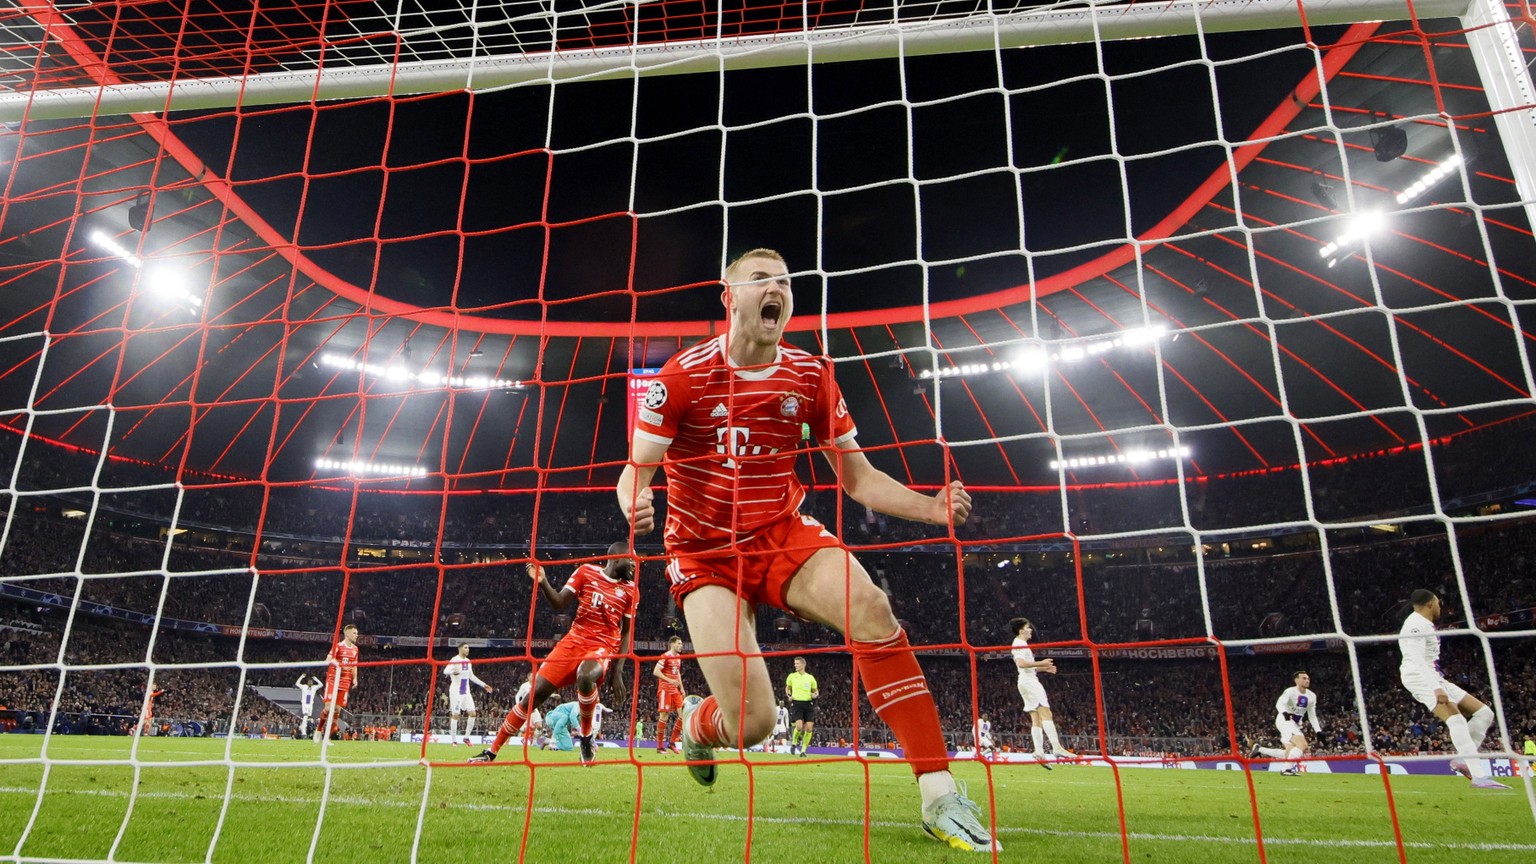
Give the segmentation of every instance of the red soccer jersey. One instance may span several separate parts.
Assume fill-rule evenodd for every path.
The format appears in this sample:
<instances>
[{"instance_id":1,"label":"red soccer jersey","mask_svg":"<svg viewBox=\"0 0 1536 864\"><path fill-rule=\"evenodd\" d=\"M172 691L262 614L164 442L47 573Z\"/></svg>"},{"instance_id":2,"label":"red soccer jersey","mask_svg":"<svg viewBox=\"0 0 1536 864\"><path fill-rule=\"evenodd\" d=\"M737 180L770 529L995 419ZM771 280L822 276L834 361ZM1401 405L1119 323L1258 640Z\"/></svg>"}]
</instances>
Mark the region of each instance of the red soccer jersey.
<instances>
[{"instance_id":1,"label":"red soccer jersey","mask_svg":"<svg viewBox=\"0 0 1536 864\"><path fill-rule=\"evenodd\" d=\"M781 342L775 364L765 368L738 368L727 358L724 334L673 356L650 386L637 417L634 435L669 447L663 463L667 474L666 548L672 553L699 554L726 549L734 542L799 509L805 494L793 468L803 422L818 442L843 444L858 434L834 378L829 361Z\"/></svg>"},{"instance_id":2,"label":"red soccer jersey","mask_svg":"<svg viewBox=\"0 0 1536 864\"><path fill-rule=\"evenodd\" d=\"M613 653L620 650L621 625L625 619L632 619L638 602L638 590L633 583L611 579L597 565L585 564L578 567L566 585L577 594L578 608L569 634Z\"/></svg>"},{"instance_id":3,"label":"red soccer jersey","mask_svg":"<svg viewBox=\"0 0 1536 864\"><path fill-rule=\"evenodd\" d=\"M343 641L335 644L328 655L328 662L335 664L329 667L326 678L331 679L339 673L342 686L350 686L355 678L355 671L359 654L357 645L349 646Z\"/></svg>"},{"instance_id":4,"label":"red soccer jersey","mask_svg":"<svg viewBox=\"0 0 1536 864\"><path fill-rule=\"evenodd\" d=\"M657 661L662 675L667 676L667 679L658 679L658 686L659 690L678 691L682 688L672 684L668 679L675 680L680 680L681 664L682 660L681 656L668 653L663 655Z\"/></svg>"}]
</instances>

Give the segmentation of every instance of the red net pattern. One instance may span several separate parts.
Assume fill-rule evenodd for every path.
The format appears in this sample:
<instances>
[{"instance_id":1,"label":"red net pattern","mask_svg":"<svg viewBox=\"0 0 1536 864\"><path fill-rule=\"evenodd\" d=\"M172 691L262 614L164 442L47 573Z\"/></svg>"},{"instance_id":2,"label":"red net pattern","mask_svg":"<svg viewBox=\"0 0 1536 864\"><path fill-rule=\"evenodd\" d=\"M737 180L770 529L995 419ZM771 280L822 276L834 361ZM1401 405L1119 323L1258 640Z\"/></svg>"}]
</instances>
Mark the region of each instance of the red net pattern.
<instances>
[{"instance_id":1,"label":"red net pattern","mask_svg":"<svg viewBox=\"0 0 1536 864\"><path fill-rule=\"evenodd\" d=\"M1296 760L1250 758L1253 741L1272 738L1272 701L1303 657L1327 700L1313 773L1378 766L1380 846L1404 861L1419 843L1471 849L1471 839L1424 840L1399 816L1388 756L1445 756L1449 744L1397 685L1390 603L1428 585L1447 601L1447 664L1502 717L1486 746L1507 751L1529 731L1533 590L1518 568L1533 550L1520 510L1532 403L1525 312L1536 285L1530 226L1465 31L1413 21L1317 30L1170 54L1058 49L1063 73L1014 53L809 68L74 120L21 120L0 133L5 195L0 201L0 450L10 474L0 600L35 642L0 669L17 701L52 718L111 706L135 727L213 717L234 732L288 729L293 721L245 686L286 687L351 620L364 628L363 678L350 707L364 735L445 729L442 667L464 639L487 683L478 729L492 734L516 689L572 621L535 596L521 563L593 561L626 532L612 495L647 372L718 329L719 264L759 241L782 247L798 280L794 343L832 358L870 458L900 483L931 493L958 478L976 495L975 518L954 530L901 523L844 496L814 446L798 464L814 513L857 553L916 647L959 773L1004 843L1054 837L1007 793L1015 772L1038 772L1008 653L1012 617L1030 617L1066 748L1111 762L1113 816L1069 835L1130 861L1143 844L1129 764L1242 767L1243 842L1265 857L1272 825L1260 775ZM804 30L958 20L978 4L738 3L597 4L546 15L544 3L448 10L336 1L194 7L153 2L0 11L4 86L20 92L793 34ZM898 743L864 697L848 646L835 631L765 606L753 617L777 694L794 656L807 656L822 688L818 761L856 764L845 828L868 861L916 830L915 801L872 801ZM606 730L642 787L681 769L648 761L644 736L615 733L656 717L651 663L684 621L662 591L664 558L656 538L640 538L642 598L628 692ZM746 787L744 855L788 841L769 808L794 765L721 751L724 775ZM561 800L563 770L510 746L501 763L529 770L518 860L538 860L537 807ZM611 845L643 861L653 822L638 802ZM1181 125L1137 120L1199 89L1208 106ZM1348 217L1377 205L1394 207L1388 239L1365 240ZM1097 130L1043 142L1040 119L1078 116ZM1530 53L1529 10L1511 5L1515 45ZM992 721L993 759L973 760L980 716ZM437 783L461 761L421 743ZM708 692L691 659L685 689Z\"/></svg>"}]
</instances>

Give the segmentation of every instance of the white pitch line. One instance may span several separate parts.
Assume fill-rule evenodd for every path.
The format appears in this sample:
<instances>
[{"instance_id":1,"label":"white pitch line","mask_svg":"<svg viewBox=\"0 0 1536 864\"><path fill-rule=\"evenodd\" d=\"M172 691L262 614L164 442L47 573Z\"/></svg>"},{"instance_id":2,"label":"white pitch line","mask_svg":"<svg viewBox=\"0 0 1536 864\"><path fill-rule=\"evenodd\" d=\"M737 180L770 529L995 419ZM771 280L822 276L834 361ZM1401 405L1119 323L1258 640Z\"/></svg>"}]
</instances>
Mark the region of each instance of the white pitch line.
<instances>
[{"instance_id":1,"label":"white pitch line","mask_svg":"<svg viewBox=\"0 0 1536 864\"><path fill-rule=\"evenodd\" d=\"M1351 848L1397 848L1396 841L1340 839L1266 837L1264 842L1269 845ZM1165 834L1131 832L1126 835L1130 840L1160 842L1197 842L1231 845L1256 845L1255 838L1212 835ZM1536 851L1536 844L1504 843L1432 843L1420 841L1404 841L1404 848L1448 850L1493 851ZM1120 840L1120 833L1111 831L1073 831L999 826L997 833L1089 839ZM862 827L866 820L795 817L777 817L757 815L749 818L756 823ZM551 815L603 817L633 820L633 811L613 811L594 808L535 807L532 812ZM685 812L656 809L640 815L747 823L749 817L740 814ZM380 800L373 798L331 795L329 802L333 804L374 807L419 808L418 802ZM307 805L318 805L318 799L275 795L236 794L235 800ZM525 813L528 808L523 806L475 803L452 804L455 810ZM48 794L108 797L127 797L129 793L117 790L87 789L50 789ZM140 791L136 797L187 800L212 798L179 792ZM871 820L868 825L878 828L910 828L916 821ZM37 795L37 789L24 787L0 787L0 794Z\"/></svg>"},{"instance_id":2,"label":"white pitch line","mask_svg":"<svg viewBox=\"0 0 1536 864\"><path fill-rule=\"evenodd\" d=\"M1057 775L1043 773L1023 772L1021 774L994 781L999 788L1006 788L1008 782L1024 780L1030 788L1050 786L1068 786L1105 788L1108 781L1066 780ZM1247 791L1246 786L1241 784L1196 783L1183 780L1180 788L1241 791L1246 799ZM1349 789L1331 788L1327 790L1328 794L1384 795L1384 790L1378 787L1370 789ZM901 783L909 786L911 782L908 776L877 775L871 774L871 781ZM846 777L863 779L863 772L828 771L816 773L815 777ZM1393 796L1410 795L1430 795L1435 793L1424 791L1399 789L1394 781L1398 775L1394 775ZM1362 777L1367 775L1340 774L1326 775L1332 777ZM1459 779L1459 775L1445 775L1446 779L1453 778ZM811 769L816 766L804 766Z\"/></svg>"},{"instance_id":3,"label":"white pitch line","mask_svg":"<svg viewBox=\"0 0 1536 864\"><path fill-rule=\"evenodd\" d=\"M241 759L165 760L130 759L110 760L48 759L29 757L18 760L4 760L5 764L41 764L46 760L62 766L128 767L137 764L156 768L181 766L186 767L253 769L321 769L329 767L345 770L364 766L410 768L419 767L421 763L390 757L349 754L345 760L246 761ZM1072 786L1099 788L1104 785L1102 781L1068 780L1041 773L1029 779L1030 771L1009 780L1025 780L1029 785ZM803 766L796 763L778 760L766 763L751 763L757 771L765 764L771 767L792 765L798 768L823 768L815 776L865 778L864 772L824 770L827 764ZM1247 795L1245 786L1184 780L1181 784L1183 788L1240 791ZM1371 788L1352 789L1336 788L1328 790L1330 794L1381 796L1386 792L1374 783ZM906 775L894 775L873 771L868 776L872 782L910 784ZM1403 789L1394 783L1393 796L1424 796L1438 794L1428 791ZM72 746L71 752L121 752L120 748L106 747ZM205 750L162 749L153 752L207 755ZM665 762L642 762L639 766L647 768L659 765L680 764ZM1082 767L1069 764L1057 767L1067 768L1069 773ZM1357 777L1368 775L1338 774L1326 776ZM872 767L887 767L883 763L871 762ZM1034 763L1020 762L1015 766L1030 766ZM1448 774L1441 779L1454 778L1458 775ZM1260 776L1274 772L1255 772ZM739 764L728 760L724 765ZM615 764L636 764L615 761ZM448 761L445 767L453 767Z\"/></svg>"}]
</instances>

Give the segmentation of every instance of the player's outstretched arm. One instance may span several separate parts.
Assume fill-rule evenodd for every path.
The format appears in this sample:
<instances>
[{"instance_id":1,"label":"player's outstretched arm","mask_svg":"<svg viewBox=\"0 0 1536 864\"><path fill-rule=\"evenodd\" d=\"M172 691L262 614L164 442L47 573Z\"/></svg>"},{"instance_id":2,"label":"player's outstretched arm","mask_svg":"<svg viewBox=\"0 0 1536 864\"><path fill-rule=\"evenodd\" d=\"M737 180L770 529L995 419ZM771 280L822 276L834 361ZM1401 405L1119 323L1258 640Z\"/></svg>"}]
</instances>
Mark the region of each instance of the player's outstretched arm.
<instances>
[{"instance_id":1,"label":"player's outstretched arm","mask_svg":"<svg viewBox=\"0 0 1536 864\"><path fill-rule=\"evenodd\" d=\"M537 562L530 561L525 566L525 571L540 592L556 611L562 611L570 605L576 598L576 593L567 585L558 590L554 589L547 578L543 566Z\"/></svg>"},{"instance_id":2,"label":"player's outstretched arm","mask_svg":"<svg viewBox=\"0 0 1536 864\"><path fill-rule=\"evenodd\" d=\"M616 487L616 493L621 511L637 536L647 534L655 527L655 512L652 492L650 485L655 473L668 449L667 445L636 436L632 442L630 458L622 472Z\"/></svg>"},{"instance_id":3,"label":"player's outstretched arm","mask_svg":"<svg viewBox=\"0 0 1536 864\"><path fill-rule=\"evenodd\" d=\"M824 452L845 491L860 504L887 515L928 524L961 526L967 521L972 507L971 499L960 481L954 481L931 497L910 489L873 465L854 441L850 440Z\"/></svg>"}]
</instances>

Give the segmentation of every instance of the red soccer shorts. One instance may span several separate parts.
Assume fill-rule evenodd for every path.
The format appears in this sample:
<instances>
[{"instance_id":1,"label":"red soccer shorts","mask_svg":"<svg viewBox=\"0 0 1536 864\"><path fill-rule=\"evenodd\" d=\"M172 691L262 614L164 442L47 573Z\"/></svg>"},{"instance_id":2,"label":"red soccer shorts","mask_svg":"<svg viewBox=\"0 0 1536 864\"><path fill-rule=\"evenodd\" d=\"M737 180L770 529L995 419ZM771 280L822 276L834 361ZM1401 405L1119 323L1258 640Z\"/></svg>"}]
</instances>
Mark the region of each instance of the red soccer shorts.
<instances>
[{"instance_id":1,"label":"red soccer shorts","mask_svg":"<svg viewBox=\"0 0 1536 864\"><path fill-rule=\"evenodd\" d=\"M350 681L342 682L339 687L334 680L328 679L325 686L325 701L329 702L332 706L345 708L348 704L348 697L351 685Z\"/></svg>"},{"instance_id":2,"label":"red soccer shorts","mask_svg":"<svg viewBox=\"0 0 1536 864\"><path fill-rule=\"evenodd\" d=\"M680 608L686 595L704 585L719 585L732 590L741 598L756 605L766 604L786 610L785 595L790 582L809 558L823 548L843 548L840 542L815 518L796 513L765 527L748 539L739 541L735 549L728 552L698 557L679 554L672 557L667 569L673 596Z\"/></svg>"},{"instance_id":3,"label":"red soccer shorts","mask_svg":"<svg viewBox=\"0 0 1536 864\"><path fill-rule=\"evenodd\" d=\"M683 694L680 690L664 687L658 687L657 695L658 713L668 713L680 711L682 706Z\"/></svg>"},{"instance_id":4,"label":"red soccer shorts","mask_svg":"<svg viewBox=\"0 0 1536 864\"><path fill-rule=\"evenodd\" d=\"M585 639L568 636L562 639L538 665L536 674L551 682L557 689L564 688L575 681L578 668L583 661L594 660L600 663L599 685L603 681L608 670L610 649L605 646L599 646Z\"/></svg>"}]
</instances>

